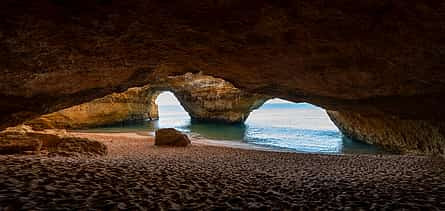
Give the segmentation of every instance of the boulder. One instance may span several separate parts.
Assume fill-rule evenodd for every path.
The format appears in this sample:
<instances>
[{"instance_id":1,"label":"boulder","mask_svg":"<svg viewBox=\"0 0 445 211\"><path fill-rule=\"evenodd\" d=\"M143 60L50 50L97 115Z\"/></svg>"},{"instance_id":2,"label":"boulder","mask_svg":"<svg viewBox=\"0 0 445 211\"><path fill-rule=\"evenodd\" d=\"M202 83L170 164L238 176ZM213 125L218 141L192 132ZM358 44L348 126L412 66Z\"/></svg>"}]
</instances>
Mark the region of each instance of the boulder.
<instances>
[{"instance_id":1,"label":"boulder","mask_svg":"<svg viewBox=\"0 0 445 211\"><path fill-rule=\"evenodd\" d=\"M30 126L20 125L22 126L12 127L0 132L0 154L43 154L54 155L71 156L86 155L90 156L95 155L105 155L107 152L107 148L103 143L93 140L71 136L64 130L50 130L36 131L32 130Z\"/></svg>"},{"instance_id":2,"label":"boulder","mask_svg":"<svg viewBox=\"0 0 445 211\"><path fill-rule=\"evenodd\" d=\"M180 132L173 128L166 128L164 129L160 129L156 131L155 141L155 145L162 146L166 145L167 146L186 146L190 144L191 144L191 142L187 135Z\"/></svg>"},{"instance_id":3,"label":"boulder","mask_svg":"<svg viewBox=\"0 0 445 211\"><path fill-rule=\"evenodd\" d=\"M39 152L42 146L42 142L38 139L34 137L24 136L18 134L10 133L1 133L0 136L0 154L34 154Z\"/></svg>"}]
</instances>

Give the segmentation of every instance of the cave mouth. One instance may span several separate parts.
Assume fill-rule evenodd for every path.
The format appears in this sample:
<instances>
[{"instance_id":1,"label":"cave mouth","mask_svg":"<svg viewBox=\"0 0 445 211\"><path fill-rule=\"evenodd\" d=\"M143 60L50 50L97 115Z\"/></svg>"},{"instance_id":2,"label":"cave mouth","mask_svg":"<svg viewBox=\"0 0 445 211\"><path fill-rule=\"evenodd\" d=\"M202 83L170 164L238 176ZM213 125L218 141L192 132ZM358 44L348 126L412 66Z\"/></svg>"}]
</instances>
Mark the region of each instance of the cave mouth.
<instances>
[{"instance_id":1,"label":"cave mouth","mask_svg":"<svg viewBox=\"0 0 445 211\"><path fill-rule=\"evenodd\" d=\"M204 138L217 141L222 144L241 146L249 148L254 147L269 150L297 152L339 154L348 153L377 153L382 152L374 146L350 139L342 135L336 125L332 122L324 109L309 103L296 103L276 98L268 100L260 107L252 112L244 123L238 124L229 124L217 122L205 121L193 121L187 111L182 107L180 102L173 92L162 92L156 98L156 104L158 105L159 117L157 124L157 128L167 128L172 127L200 138Z\"/></svg>"},{"instance_id":2,"label":"cave mouth","mask_svg":"<svg viewBox=\"0 0 445 211\"><path fill-rule=\"evenodd\" d=\"M69 123L80 123L92 125L88 118L94 119L108 117L102 112L90 112L105 110L96 108L106 108L110 118L116 121L116 117L124 116L129 117L131 121L126 120L122 122L95 127L89 127L88 132L134 132L152 135L154 131L160 128L174 128L186 133L200 141L209 140L216 144L253 149L294 152L335 154L368 153L384 153L377 146L346 138L333 122L325 109L308 103L298 103L276 98L272 99L263 96L259 97L246 98L242 101L232 100L238 98L228 95L222 98L215 98L213 93L207 93L202 94L202 90L198 90L192 94L185 94L184 90L152 88L142 88L128 91L125 95L117 94L91 102L85 105L56 113L45 118L57 117L69 115L74 117L81 116L88 116L86 123L76 119ZM224 122L219 119L205 119L195 118L200 116L209 117L221 115L229 118L234 111L237 122ZM125 100L121 104L119 96ZM128 102L128 98L134 101ZM80 111L82 115L77 115ZM238 102L247 102L242 104Z\"/></svg>"},{"instance_id":3,"label":"cave mouth","mask_svg":"<svg viewBox=\"0 0 445 211\"><path fill-rule=\"evenodd\" d=\"M365 153L382 153L384 152L375 146L351 139L343 135L334 123L330 119L325 109L306 102L297 103L277 98L274 98L267 101L260 107L252 112L245 123L247 128L245 141L252 144L261 145L286 151L314 153L342 154Z\"/></svg>"},{"instance_id":4,"label":"cave mouth","mask_svg":"<svg viewBox=\"0 0 445 211\"><path fill-rule=\"evenodd\" d=\"M182 130L190 124L191 120L190 115L185 110L178 99L173 92L169 91L162 91L156 98L156 103L158 107L158 116L157 124L157 128L176 128Z\"/></svg>"}]
</instances>

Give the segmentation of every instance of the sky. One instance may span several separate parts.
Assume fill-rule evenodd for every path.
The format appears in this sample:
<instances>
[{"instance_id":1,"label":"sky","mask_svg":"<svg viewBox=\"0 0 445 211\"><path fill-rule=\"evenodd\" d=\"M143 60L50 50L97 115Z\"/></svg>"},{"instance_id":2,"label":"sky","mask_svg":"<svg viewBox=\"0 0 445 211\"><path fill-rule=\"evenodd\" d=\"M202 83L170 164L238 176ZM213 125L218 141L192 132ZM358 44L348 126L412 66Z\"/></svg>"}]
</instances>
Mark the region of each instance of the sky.
<instances>
[{"instance_id":1,"label":"sky","mask_svg":"<svg viewBox=\"0 0 445 211\"><path fill-rule=\"evenodd\" d=\"M176 98L172 92L163 92L157 97L156 102L159 105L180 105L179 101Z\"/></svg>"},{"instance_id":2,"label":"sky","mask_svg":"<svg viewBox=\"0 0 445 211\"><path fill-rule=\"evenodd\" d=\"M157 99L156 102L158 105L180 105L180 104L172 92L164 92L160 94ZM289 101L283 100L281 99L275 98L268 101L267 102L268 104L285 103L292 103Z\"/></svg>"},{"instance_id":3,"label":"sky","mask_svg":"<svg viewBox=\"0 0 445 211\"><path fill-rule=\"evenodd\" d=\"M270 104L285 103L293 103L293 102L277 98L276 98L269 100L265 103Z\"/></svg>"}]
</instances>

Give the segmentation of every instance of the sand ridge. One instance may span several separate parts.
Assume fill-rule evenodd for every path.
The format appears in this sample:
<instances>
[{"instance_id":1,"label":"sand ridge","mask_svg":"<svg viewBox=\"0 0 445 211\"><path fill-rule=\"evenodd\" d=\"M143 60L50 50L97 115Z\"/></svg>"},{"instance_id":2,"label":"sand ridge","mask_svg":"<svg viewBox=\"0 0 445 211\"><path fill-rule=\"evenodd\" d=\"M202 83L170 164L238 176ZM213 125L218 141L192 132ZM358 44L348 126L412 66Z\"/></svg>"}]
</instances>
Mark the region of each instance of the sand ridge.
<instances>
[{"instance_id":1,"label":"sand ridge","mask_svg":"<svg viewBox=\"0 0 445 211\"><path fill-rule=\"evenodd\" d=\"M0 208L21 209L27 210L34 209L123 210L157 210L170 209L209 210L216 209L227 210L248 209L273 210L326 209L330 210L343 209L401 209L440 210L445 208L445 160L441 158L414 156L384 155L323 155L260 151L211 146L195 143L188 147L179 148L153 146L153 137L124 134L98 134L76 133L77 136L92 138L108 145L109 155L94 158L86 157L0 156Z\"/></svg>"}]
</instances>

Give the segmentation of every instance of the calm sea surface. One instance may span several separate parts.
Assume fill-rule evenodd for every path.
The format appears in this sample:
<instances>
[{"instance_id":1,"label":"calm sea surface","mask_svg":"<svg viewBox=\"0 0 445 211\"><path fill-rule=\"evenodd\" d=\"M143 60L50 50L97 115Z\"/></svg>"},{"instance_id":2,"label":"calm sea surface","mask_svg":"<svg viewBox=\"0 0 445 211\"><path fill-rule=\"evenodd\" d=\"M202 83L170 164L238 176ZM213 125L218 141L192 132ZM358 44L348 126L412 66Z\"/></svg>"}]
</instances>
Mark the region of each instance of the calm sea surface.
<instances>
[{"instance_id":1,"label":"calm sea surface","mask_svg":"<svg viewBox=\"0 0 445 211\"><path fill-rule=\"evenodd\" d=\"M200 137L208 139L224 141L225 144L241 144L248 146L266 148L271 150L284 151L318 153L340 154L359 153L384 153L381 150L371 145L351 140L343 136L329 118L325 111L318 107L305 103L266 103L260 108L252 112L245 124L233 125L210 123L203 123L191 121L189 116L180 105L159 105L159 112L160 116L159 120L147 121L141 123L111 126L99 128L84 130L84 132L147 132L156 130L158 128L167 128L172 127L187 133L195 137Z\"/></svg>"}]
</instances>

